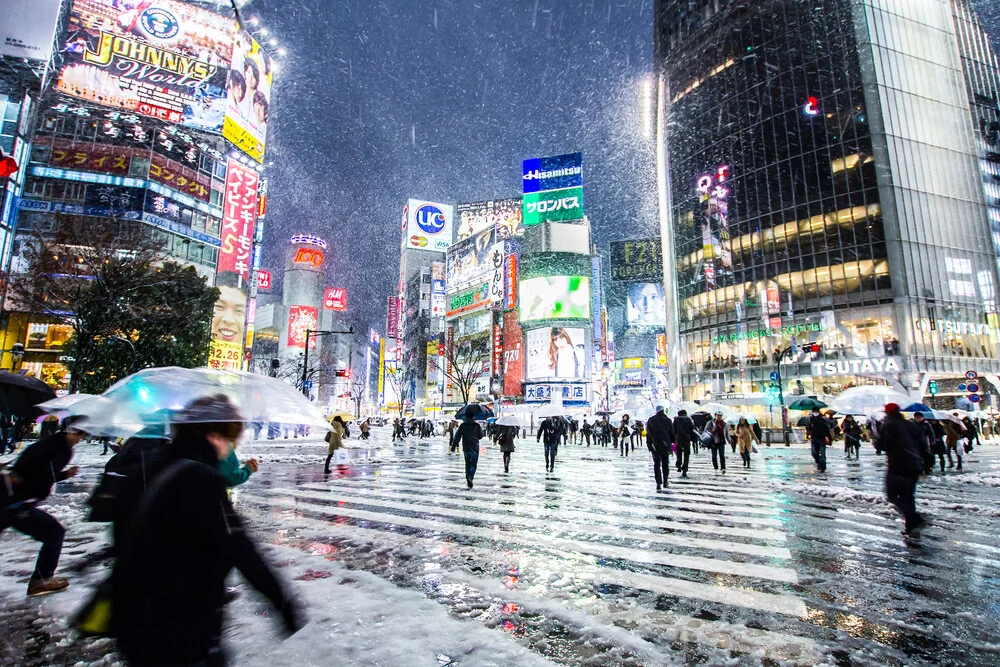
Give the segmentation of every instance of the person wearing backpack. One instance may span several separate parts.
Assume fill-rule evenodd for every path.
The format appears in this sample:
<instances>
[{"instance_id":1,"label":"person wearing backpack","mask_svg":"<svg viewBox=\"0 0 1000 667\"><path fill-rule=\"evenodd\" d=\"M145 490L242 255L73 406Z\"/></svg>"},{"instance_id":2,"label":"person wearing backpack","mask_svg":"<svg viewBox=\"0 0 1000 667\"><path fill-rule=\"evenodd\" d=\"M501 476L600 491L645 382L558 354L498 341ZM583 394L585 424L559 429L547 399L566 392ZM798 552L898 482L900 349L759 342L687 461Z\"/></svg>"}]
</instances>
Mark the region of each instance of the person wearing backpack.
<instances>
[{"instance_id":1,"label":"person wearing backpack","mask_svg":"<svg viewBox=\"0 0 1000 667\"><path fill-rule=\"evenodd\" d=\"M75 476L78 471L77 466L66 468L73 455L73 449L85 435L71 426L80 418L70 418L65 421L61 430L28 446L9 469L3 472L0 481L0 532L10 527L42 543L36 563L28 582L27 595L34 597L63 591L70 585L67 579L53 577L60 557L65 530L58 520L36 506L50 495L55 484Z\"/></svg>"},{"instance_id":2,"label":"person wearing backpack","mask_svg":"<svg viewBox=\"0 0 1000 667\"><path fill-rule=\"evenodd\" d=\"M726 469L725 452L729 437L729 430L728 425L725 421L721 412L717 412L714 418L706 427L706 433L708 433L711 439L712 457L713 468L717 470L721 469L721 473L725 475Z\"/></svg>"}]
</instances>

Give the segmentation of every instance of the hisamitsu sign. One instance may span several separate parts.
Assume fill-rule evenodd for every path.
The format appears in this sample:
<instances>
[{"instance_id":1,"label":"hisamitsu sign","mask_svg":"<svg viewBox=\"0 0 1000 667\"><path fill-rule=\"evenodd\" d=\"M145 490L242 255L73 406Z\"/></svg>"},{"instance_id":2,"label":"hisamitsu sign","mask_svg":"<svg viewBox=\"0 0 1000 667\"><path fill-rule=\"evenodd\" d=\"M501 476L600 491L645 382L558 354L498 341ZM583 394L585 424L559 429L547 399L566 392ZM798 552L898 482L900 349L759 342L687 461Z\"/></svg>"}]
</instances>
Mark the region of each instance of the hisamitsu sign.
<instances>
[{"instance_id":1,"label":"hisamitsu sign","mask_svg":"<svg viewBox=\"0 0 1000 667\"><path fill-rule=\"evenodd\" d=\"M523 161L523 190L525 194L583 186L582 170L582 152L563 155L529 159Z\"/></svg>"}]
</instances>

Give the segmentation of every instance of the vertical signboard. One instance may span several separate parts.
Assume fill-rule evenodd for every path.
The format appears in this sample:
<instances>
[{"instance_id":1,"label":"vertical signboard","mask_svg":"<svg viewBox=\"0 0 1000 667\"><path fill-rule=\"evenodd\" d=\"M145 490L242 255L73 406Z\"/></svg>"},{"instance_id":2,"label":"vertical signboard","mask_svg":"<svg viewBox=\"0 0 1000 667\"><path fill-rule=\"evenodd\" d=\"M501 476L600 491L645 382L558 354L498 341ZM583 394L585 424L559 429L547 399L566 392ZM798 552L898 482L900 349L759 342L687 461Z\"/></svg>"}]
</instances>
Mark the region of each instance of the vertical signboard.
<instances>
[{"instance_id":1,"label":"vertical signboard","mask_svg":"<svg viewBox=\"0 0 1000 667\"><path fill-rule=\"evenodd\" d=\"M505 310L513 310L517 308L518 304L518 264L519 258L514 252L508 255L506 263L506 283L505 306Z\"/></svg>"},{"instance_id":2,"label":"vertical signboard","mask_svg":"<svg viewBox=\"0 0 1000 667\"><path fill-rule=\"evenodd\" d=\"M530 159L523 161L523 183L522 222L525 227L551 221L570 221L584 219L582 163L582 152L564 155Z\"/></svg>"},{"instance_id":3,"label":"vertical signboard","mask_svg":"<svg viewBox=\"0 0 1000 667\"><path fill-rule=\"evenodd\" d=\"M603 296L602 275L602 259L599 255L592 257L592 296L591 313L594 313L593 330L593 339L600 342L603 338L602 322L596 315L602 312L602 300Z\"/></svg>"},{"instance_id":4,"label":"vertical signboard","mask_svg":"<svg viewBox=\"0 0 1000 667\"><path fill-rule=\"evenodd\" d=\"M516 311L511 311L504 314L503 325L503 396L514 397L522 395L522 387L524 363L523 336Z\"/></svg>"},{"instance_id":5,"label":"vertical signboard","mask_svg":"<svg viewBox=\"0 0 1000 667\"><path fill-rule=\"evenodd\" d=\"M490 281L489 296L491 307L496 308L500 308L504 303L505 264L506 252L506 244L503 240L493 245L491 256L492 273Z\"/></svg>"},{"instance_id":6,"label":"vertical signboard","mask_svg":"<svg viewBox=\"0 0 1000 667\"><path fill-rule=\"evenodd\" d=\"M272 62L258 42L244 30L237 30L228 79L228 102L223 125L223 136L239 149L259 163L263 163L273 76Z\"/></svg>"},{"instance_id":7,"label":"vertical signboard","mask_svg":"<svg viewBox=\"0 0 1000 667\"><path fill-rule=\"evenodd\" d=\"M398 337L399 331L398 327L399 323L399 298L395 296L389 296L388 301L386 337L394 339Z\"/></svg>"},{"instance_id":8,"label":"vertical signboard","mask_svg":"<svg viewBox=\"0 0 1000 667\"><path fill-rule=\"evenodd\" d=\"M289 348L296 348L305 349L307 332L318 330L319 316L317 307L299 305L291 305L289 309L286 345ZM316 349L316 336L308 335L309 350Z\"/></svg>"},{"instance_id":9,"label":"vertical signboard","mask_svg":"<svg viewBox=\"0 0 1000 667\"><path fill-rule=\"evenodd\" d=\"M492 355L491 374L495 377L499 377L502 369L503 355L503 327L499 324L494 324L493 328L492 345Z\"/></svg>"}]
</instances>

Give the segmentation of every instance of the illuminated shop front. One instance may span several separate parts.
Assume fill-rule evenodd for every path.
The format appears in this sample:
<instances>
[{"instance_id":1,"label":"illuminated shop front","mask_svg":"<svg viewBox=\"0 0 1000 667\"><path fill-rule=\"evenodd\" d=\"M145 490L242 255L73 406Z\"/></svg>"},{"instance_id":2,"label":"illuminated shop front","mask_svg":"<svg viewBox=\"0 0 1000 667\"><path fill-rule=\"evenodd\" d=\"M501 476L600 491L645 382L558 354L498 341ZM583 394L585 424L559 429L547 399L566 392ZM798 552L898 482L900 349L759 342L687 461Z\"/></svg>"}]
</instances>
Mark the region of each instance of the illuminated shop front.
<instances>
[{"instance_id":1,"label":"illuminated shop front","mask_svg":"<svg viewBox=\"0 0 1000 667\"><path fill-rule=\"evenodd\" d=\"M830 395L855 384L880 383L911 391L930 377L961 375L970 369L994 378L998 372L997 257L991 235L970 101L962 96L963 65L958 57L927 63L915 45L930 38L937 53L960 53L955 33L944 30L916 39L926 21L945 26L969 8L965 0L928 0L888 12L881 1L830 0L819 13L811 5L773 0L704 2L702 12L685 1L661 0L656 7L659 90L661 232L668 265L667 302L671 381L687 399L713 399L751 406L767 405L767 391L780 362L785 395ZM954 81L956 85L930 85L934 81Z\"/></svg>"}]
</instances>

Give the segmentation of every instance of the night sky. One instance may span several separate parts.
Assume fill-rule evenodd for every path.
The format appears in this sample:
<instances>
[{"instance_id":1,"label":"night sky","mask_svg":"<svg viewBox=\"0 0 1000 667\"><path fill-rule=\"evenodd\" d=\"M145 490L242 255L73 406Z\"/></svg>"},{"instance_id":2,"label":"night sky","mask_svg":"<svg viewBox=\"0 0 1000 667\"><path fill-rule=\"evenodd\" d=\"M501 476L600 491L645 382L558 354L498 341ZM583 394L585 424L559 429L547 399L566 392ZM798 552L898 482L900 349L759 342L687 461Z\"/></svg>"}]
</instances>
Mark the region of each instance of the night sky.
<instances>
[{"instance_id":1,"label":"night sky","mask_svg":"<svg viewBox=\"0 0 1000 667\"><path fill-rule=\"evenodd\" d=\"M456 203L520 195L520 163L523 158L579 151L584 152L585 204L599 248L614 239L657 234L654 145L642 136L640 112L641 81L652 72L652 0L384 0L373 2L314 0L256 0L243 9L244 19L257 15L287 51L275 85L267 159L272 176L264 268L279 271L284 242L294 233L316 233L330 241L327 284L348 287L349 318L362 333L370 326L384 332L385 298L394 293L398 272L401 209L409 197ZM1000 1L976 0L995 45L1000 39Z\"/></svg>"}]
</instances>

